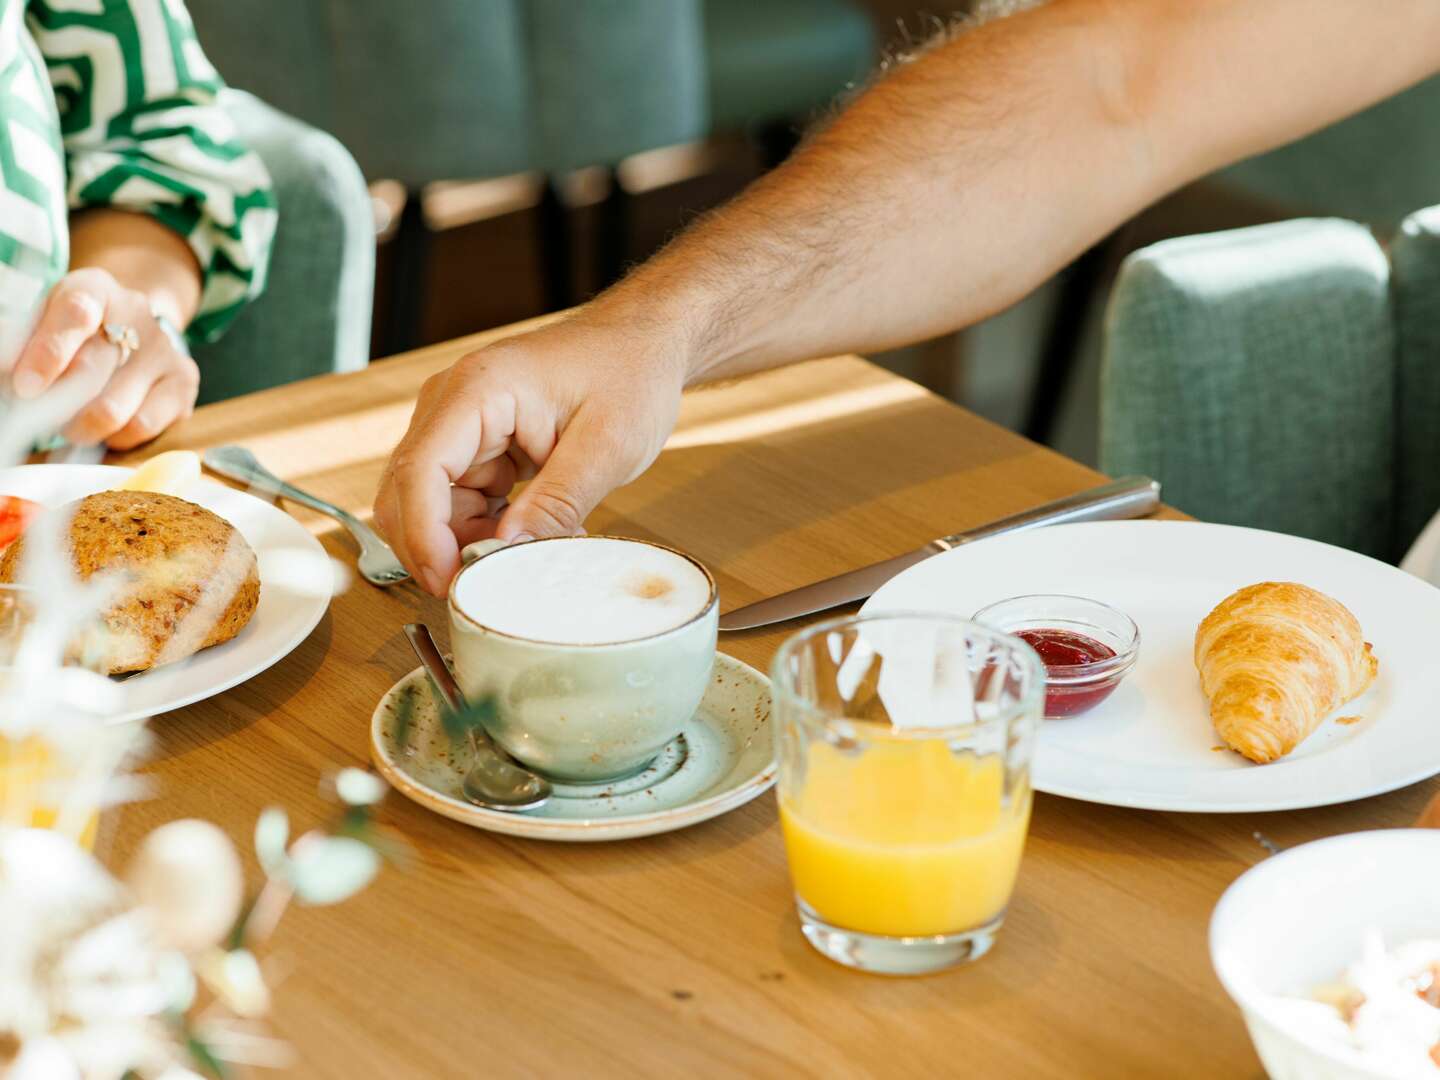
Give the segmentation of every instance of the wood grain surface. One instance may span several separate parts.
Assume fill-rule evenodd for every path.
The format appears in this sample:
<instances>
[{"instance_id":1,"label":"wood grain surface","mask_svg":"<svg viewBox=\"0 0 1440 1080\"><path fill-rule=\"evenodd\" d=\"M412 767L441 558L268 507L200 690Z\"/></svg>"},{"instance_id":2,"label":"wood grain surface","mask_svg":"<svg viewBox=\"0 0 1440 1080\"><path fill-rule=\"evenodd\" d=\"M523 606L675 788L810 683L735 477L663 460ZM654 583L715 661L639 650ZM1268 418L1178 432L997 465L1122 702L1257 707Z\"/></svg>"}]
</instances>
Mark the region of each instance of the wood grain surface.
<instances>
[{"instance_id":1,"label":"wood grain surface","mask_svg":"<svg viewBox=\"0 0 1440 1080\"><path fill-rule=\"evenodd\" d=\"M603 845L556 845L498 837L448 821L392 794L380 816L413 844L416 857L340 908L290 911L269 952L289 973L278 987L277 1026L299 1051L303 1077L967 1075L983 1077L1259 1076L1258 1059L1208 963L1206 932L1210 911L1227 884L1265 854L1251 835L1258 828L1282 847L1342 831L1412 822L1435 785L1431 781L1382 798L1308 812L1222 816L1146 813L1039 796L1016 896L996 951L973 967L914 981L856 974L820 958L798 934L772 794L713 822L665 836ZM588 523L591 530L654 538L693 552L715 571L726 609L910 549L927 540L1093 485L1097 474L975 417L857 358L815 361L688 395L677 434L654 469L610 498ZM335 766L367 764L367 722L380 695L413 665L400 625L421 618L445 635L444 607L411 587L383 591L355 583L293 655L243 686L152 722L157 745L147 771L163 797L124 808L109 823L101 851L117 866L147 828L184 815L214 819L245 847L262 808L282 804L300 829L331 814L318 783ZM367 517L375 483L423 378L484 340L481 336L203 409L153 449L244 442L277 474ZM722 637L721 649L764 670L787 628ZM287 505L339 559L353 560L351 541L326 519Z\"/></svg>"}]
</instances>

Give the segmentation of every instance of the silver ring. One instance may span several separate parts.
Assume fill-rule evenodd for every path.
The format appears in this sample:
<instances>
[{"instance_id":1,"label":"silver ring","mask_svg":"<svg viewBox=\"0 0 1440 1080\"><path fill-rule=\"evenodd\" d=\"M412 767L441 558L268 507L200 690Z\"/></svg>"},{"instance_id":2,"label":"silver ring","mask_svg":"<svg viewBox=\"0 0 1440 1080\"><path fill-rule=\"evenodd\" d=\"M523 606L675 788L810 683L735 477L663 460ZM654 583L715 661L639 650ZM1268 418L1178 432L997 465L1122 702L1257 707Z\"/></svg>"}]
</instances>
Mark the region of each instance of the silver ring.
<instances>
[{"instance_id":1,"label":"silver ring","mask_svg":"<svg viewBox=\"0 0 1440 1080\"><path fill-rule=\"evenodd\" d=\"M108 342L121 350L120 367L127 363L133 353L140 348L140 339L138 331L131 326L115 323L105 323L102 328L103 335Z\"/></svg>"}]
</instances>

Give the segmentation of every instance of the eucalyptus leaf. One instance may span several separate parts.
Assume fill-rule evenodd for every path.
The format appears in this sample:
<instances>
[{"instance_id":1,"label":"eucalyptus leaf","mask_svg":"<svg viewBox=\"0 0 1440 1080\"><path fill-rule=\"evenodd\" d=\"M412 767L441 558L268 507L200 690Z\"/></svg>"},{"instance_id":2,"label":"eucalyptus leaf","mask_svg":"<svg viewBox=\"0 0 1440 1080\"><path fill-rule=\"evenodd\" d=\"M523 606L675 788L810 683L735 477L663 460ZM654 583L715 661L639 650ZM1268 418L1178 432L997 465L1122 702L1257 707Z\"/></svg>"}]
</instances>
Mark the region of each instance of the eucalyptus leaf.
<instances>
[{"instance_id":1,"label":"eucalyptus leaf","mask_svg":"<svg viewBox=\"0 0 1440 1080\"><path fill-rule=\"evenodd\" d=\"M367 886L381 867L381 857L370 845L350 837L311 834L301 839L291 852L288 879L299 902L311 905L329 905L345 900Z\"/></svg>"},{"instance_id":2,"label":"eucalyptus leaf","mask_svg":"<svg viewBox=\"0 0 1440 1080\"><path fill-rule=\"evenodd\" d=\"M364 769L349 767L341 770L335 777L335 790L341 800L351 806L371 806L381 801L386 793L387 785L376 775Z\"/></svg>"},{"instance_id":3,"label":"eucalyptus leaf","mask_svg":"<svg viewBox=\"0 0 1440 1080\"><path fill-rule=\"evenodd\" d=\"M258 859L267 876L273 877L282 876L287 863L286 845L289 839L289 825L287 813L281 807L270 807L263 811L257 820L255 831L255 848Z\"/></svg>"},{"instance_id":4,"label":"eucalyptus leaf","mask_svg":"<svg viewBox=\"0 0 1440 1080\"><path fill-rule=\"evenodd\" d=\"M471 730L476 727L488 727L498 717L498 702L492 694L469 704L458 713L447 708L442 709L442 727L453 742L458 743L465 742Z\"/></svg>"}]
</instances>

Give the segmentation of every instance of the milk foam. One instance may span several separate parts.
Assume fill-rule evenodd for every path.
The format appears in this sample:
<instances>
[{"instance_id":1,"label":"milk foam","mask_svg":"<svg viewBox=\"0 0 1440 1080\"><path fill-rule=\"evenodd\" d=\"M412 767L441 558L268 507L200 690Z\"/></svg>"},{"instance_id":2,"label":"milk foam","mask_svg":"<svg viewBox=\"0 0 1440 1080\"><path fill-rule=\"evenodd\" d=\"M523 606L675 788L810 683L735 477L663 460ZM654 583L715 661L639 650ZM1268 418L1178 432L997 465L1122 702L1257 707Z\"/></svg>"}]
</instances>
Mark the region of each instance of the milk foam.
<instances>
[{"instance_id":1,"label":"milk foam","mask_svg":"<svg viewBox=\"0 0 1440 1080\"><path fill-rule=\"evenodd\" d=\"M490 554L463 572L453 593L459 610L482 625L509 635L552 643L573 644L621 642L651 636L682 625L702 613L710 600L710 580L696 565L678 554L647 544L607 538L564 538L519 545Z\"/></svg>"}]
</instances>

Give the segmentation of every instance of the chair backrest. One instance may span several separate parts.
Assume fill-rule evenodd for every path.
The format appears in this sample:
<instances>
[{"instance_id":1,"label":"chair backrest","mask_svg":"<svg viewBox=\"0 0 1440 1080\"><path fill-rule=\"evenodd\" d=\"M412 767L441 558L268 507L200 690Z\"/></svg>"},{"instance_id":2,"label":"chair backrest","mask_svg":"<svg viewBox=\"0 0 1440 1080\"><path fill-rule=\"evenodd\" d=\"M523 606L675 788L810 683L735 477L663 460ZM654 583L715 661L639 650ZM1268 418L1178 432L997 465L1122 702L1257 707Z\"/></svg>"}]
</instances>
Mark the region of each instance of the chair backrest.
<instances>
[{"instance_id":1,"label":"chair backrest","mask_svg":"<svg viewBox=\"0 0 1440 1080\"><path fill-rule=\"evenodd\" d=\"M1396 556L1422 500L1406 501L1405 526L1401 529L1396 466L1401 429L1397 414L1397 335L1391 313L1391 264L1368 230L1351 222L1329 219L1296 221L1167 241L1134 253L1123 267L1107 313L1101 413L1102 467L1115 473L1145 472L1162 481L1168 502L1202 519L1254 526L1315 538L1388 559Z\"/></svg>"},{"instance_id":2,"label":"chair backrest","mask_svg":"<svg viewBox=\"0 0 1440 1080\"><path fill-rule=\"evenodd\" d=\"M368 179L397 179L413 189L435 180L479 178L537 169L551 171L616 162L631 153L701 137L709 127L700 0L428 0L418 6L382 0L187 0L203 47L227 81L338 137L352 151Z\"/></svg>"},{"instance_id":3,"label":"chair backrest","mask_svg":"<svg viewBox=\"0 0 1440 1080\"><path fill-rule=\"evenodd\" d=\"M1427 205L1440 191L1440 131L1433 121L1440 106L1440 77L1434 77L1308 137L1224 169L1213 178L1221 184L1288 208L1288 214L1339 216L1360 221L1390 232L1416 207Z\"/></svg>"},{"instance_id":4,"label":"chair backrest","mask_svg":"<svg viewBox=\"0 0 1440 1080\"><path fill-rule=\"evenodd\" d=\"M187 0L203 48L230 85L251 91L278 108L335 135L350 149L368 179L391 178L414 188L433 180L500 175L532 168L533 156L524 24L518 0L425 0L422 12L413 5L370 0Z\"/></svg>"},{"instance_id":5,"label":"chair backrest","mask_svg":"<svg viewBox=\"0 0 1440 1080\"><path fill-rule=\"evenodd\" d=\"M1404 221L1389 247L1392 266L1392 296L1397 344L1396 554L1401 554L1440 506L1440 206L1414 213Z\"/></svg>"},{"instance_id":6,"label":"chair backrest","mask_svg":"<svg viewBox=\"0 0 1440 1080\"><path fill-rule=\"evenodd\" d=\"M591 165L613 165L633 153L700 139L709 132L709 110L701 0L529 0L524 4L531 77L531 100L535 124L537 167L553 173Z\"/></svg>"}]
</instances>

